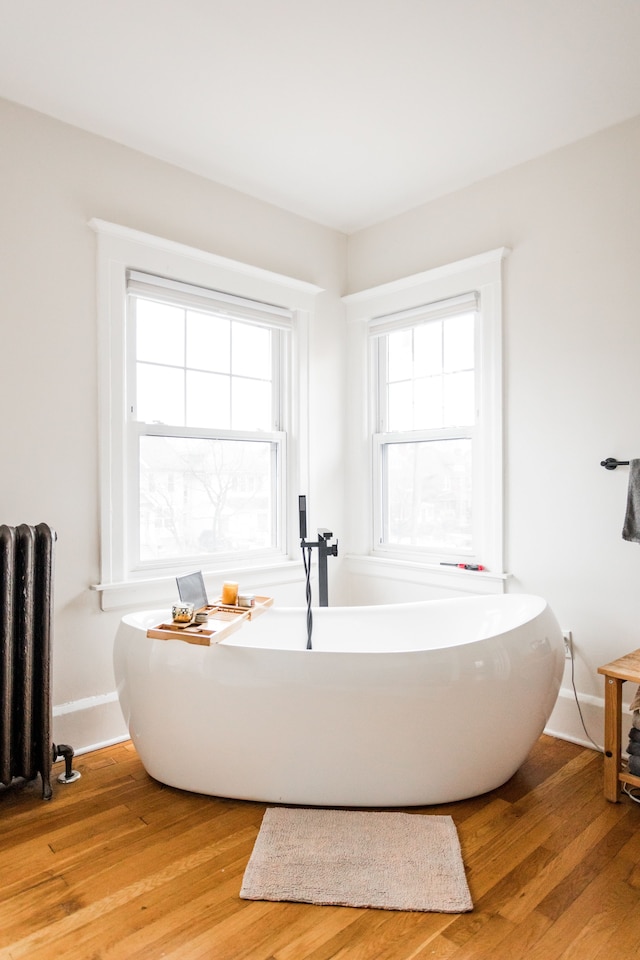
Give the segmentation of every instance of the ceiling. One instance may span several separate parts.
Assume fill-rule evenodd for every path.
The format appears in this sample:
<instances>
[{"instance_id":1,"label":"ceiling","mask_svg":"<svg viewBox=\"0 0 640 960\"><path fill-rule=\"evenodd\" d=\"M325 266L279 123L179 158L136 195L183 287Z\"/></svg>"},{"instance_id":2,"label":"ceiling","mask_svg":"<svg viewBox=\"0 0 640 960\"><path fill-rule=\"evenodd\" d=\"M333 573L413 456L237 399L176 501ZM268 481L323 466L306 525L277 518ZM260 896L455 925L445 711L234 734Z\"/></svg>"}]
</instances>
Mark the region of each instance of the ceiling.
<instances>
[{"instance_id":1,"label":"ceiling","mask_svg":"<svg viewBox=\"0 0 640 960\"><path fill-rule=\"evenodd\" d=\"M0 95L346 233L350 233L622 121L640 114L640 0L178 0L0 0Z\"/></svg>"}]
</instances>

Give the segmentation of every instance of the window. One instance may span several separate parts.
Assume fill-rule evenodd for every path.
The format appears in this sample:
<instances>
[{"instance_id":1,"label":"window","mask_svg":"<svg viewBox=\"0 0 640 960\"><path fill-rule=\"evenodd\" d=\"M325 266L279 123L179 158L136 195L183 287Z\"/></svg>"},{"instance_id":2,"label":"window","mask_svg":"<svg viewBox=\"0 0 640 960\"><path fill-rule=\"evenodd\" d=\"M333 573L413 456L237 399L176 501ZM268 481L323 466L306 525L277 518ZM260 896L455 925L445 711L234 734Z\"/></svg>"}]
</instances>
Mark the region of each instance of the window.
<instances>
[{"instance_id":1,"label":"window","mask_svg":"<svg viewBox=\"0 0 640 960\"><path fill-rule=\"evenodd\" d=\"M307 326L317 287L102 221L90 222L98 234L101 483L101 600L103 609L174 595L176 575L197 567L206 573L258 570L270 569L272 584L291 577L290 565L299 563L296 538L297 494L306 487L306 440L298 426L306 421L307 365Z\"/></svg>"},{"instance_id":2,"label":"window","mask_svg":"<svg viewBox=\"0 0 640 960\"><path fill-rule=\"evenodd\" d=\"M128 427L133 469L128 474L132 564L137 569L164 562L209 560L213 557L248 556L280 551L282 538L281 479L286 452L286 431L281 429L286 402L280 370L286 366L292 313L220 294L129 270L127 286L128 368Z\"/></svg>"},{"instance_id":3,"label":"window","mask_svg":"<svg viewBox=\"0 0 640 960\"><path fill-rule=\"evenodd\" d=\"M478 406L475 350L479 312L476 293L439 304L433 304L370 323L375 366L377 419L374 442L377 496L376 543L388 549L433 554L454 554L462 560L474 554L473 517L473 439Z\"/></svg>"},{"instance_id":4,"label":"window","mask_svg":"<svg viewBox=\"0 0 640 960\"><path fill-rule=\"evenodd\" d=\"M354 396L369 395L367 422L370 450L370 468L355 466L354 485L370 491L365 504L354 517L354 539L373 560L409 563L440 570L441 564L458 563L480 564L502 578L501 341L501 261L507 251L500 250L346 297L352 352L360 351L364 373L354 387ZM357 448L357 435L351 445Z\"/></svg>"}]
</instances>

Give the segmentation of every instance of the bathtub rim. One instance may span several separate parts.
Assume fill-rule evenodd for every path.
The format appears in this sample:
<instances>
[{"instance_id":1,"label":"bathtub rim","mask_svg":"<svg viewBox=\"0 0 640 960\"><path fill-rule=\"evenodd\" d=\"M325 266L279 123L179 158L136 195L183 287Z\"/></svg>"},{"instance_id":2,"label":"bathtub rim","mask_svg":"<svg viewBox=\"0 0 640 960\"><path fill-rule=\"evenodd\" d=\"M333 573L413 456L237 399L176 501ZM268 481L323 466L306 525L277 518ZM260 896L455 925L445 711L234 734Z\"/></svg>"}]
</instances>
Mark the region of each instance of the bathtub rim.
<instances>
[{"instance_id":1,"label":"bathtub rim","mask_svg":"<svg viewBox=\"0 0 640 960\"><path fill-rule=\"evenodd\" d=\"M403 612L410 613L425 609L445 611L458 609L470 612L474 607L481 611L497 607L514 608L520 615L505 619L488 632L471 635L462 631L460 635L449 639L447 643L430 646L410 647L399 646L363 649L321 648L314 647L308 651L301 640L300 646L291 646L251 642L251 623L242 626L226 637L207 645L191 644L183 641L157 640L146 637L146 629L167 618L167 608L135 611L123 615L119 624L145 633L146 639L156 643L179 643L183 647L202 650L219 648L258 649L320 655L334 653L357 656L429 653L436 650L472 645L503 636L519 630L538 619L549 615L553 621L555 617L549 604L541 595L528 594L505 594L497 596L479 596L410 601L396 604L343 605L324 608L313 607L314 623L345 613L352 619L357 610L365 617L397 613L400 618ZM274 606L259 616L290 619L306 617L306 606Z\"/></svg>"}]
</instances>

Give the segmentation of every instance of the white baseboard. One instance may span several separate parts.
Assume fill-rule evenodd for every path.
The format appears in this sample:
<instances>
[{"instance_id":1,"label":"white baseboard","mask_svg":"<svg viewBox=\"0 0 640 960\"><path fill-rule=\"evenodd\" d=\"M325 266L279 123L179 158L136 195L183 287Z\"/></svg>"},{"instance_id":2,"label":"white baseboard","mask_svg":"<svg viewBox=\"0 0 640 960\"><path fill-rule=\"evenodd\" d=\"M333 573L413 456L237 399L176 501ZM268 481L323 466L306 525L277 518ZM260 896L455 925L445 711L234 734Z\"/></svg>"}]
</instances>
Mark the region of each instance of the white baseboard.
<instances>
[{"instance_id":1,"label":"white baseboard","mask_svg":"<svg viewBox=\"0 0 640 960\"><path fill-rule=\"evenodd\" d=\"M56 744L69 744L77 755L129 739L129 732L122 716L117 694L114 690L108 694L83 699L55 706L53 710L53 739ZM604 716L604 699L580 694L580 707L588 735L583 728L572 688L562 688L551 716L545 730L548 735L594 749L595 745L589 737L601 748L603 744ZM625 736L625 706L623 710L623 741Z\"/></svg>"},{"instance_id":2,"label":"white baseboard","mask_svg":"<svg viewBox=\"0 0 640 960\"><path fill-rule=\"evenodd\" d=\"M545 733L557 738L569 741L591 749L602 748L604 735L604 699L584 694L579 694L580 712L576 702L575 695L572 688L561 688L553 712L545 729ZM586 733L581 721L580 711L584 722Z\"/></svg>"},{"instance_id":3,"label":"white baseboard","mask_svg":"<svg viewBox=\"0 0 640 960\"><path fill-rule=\"evenodd\" d=\"M55 744L67 744L73 748L75 756L84 753L128 739L129 733L123 718L116 691L104 695L86 698L54 706L53 711L53 739Z\"/></svg>"}]
</instances>

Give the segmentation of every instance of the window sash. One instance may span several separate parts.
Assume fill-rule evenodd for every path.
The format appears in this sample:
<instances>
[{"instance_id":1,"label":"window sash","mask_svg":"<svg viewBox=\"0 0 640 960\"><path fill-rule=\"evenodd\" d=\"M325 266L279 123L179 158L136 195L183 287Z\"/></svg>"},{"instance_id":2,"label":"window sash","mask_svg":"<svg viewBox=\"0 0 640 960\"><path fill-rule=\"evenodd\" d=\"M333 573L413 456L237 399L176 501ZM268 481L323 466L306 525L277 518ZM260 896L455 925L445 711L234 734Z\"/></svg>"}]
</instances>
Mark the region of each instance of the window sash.
<instances>
[{"instance_id":1,"label":"window sash","mask_svg":"<svg viewBox=\"0 0 640 960\"><path fill-rule=\"evenodd\" d=\"M423 318L420 323L390 327L384 335L371 331L371 342L375 355L374 370L376 421L376 431L381 432L391 431L389 407L389 387L392 382L387 378L389 350L389 334L405 330L413 330L417 327L442 319L474 315L473 354L473 367L465 369L473 374L473 416L467 418L469 422L461 423L463 427L475 422L478 416L480 404L480 379L478 375L480 369L482 325L478 298L473 298L473 312L469 300L467 309L452 309L446 313L442 311L437 315L424 319L425 307L420 308ZM447 371L443 364L439 374L444 383L446 377L457 371ZM414 390L419 377L412 376L405 381L411 384ZM444 415L445 396L443 392L442 401ZM445 422L442 427L449 426ZM411 428L406 428L405 433Z\"/></svg>"},{"instance_id":2,"label":"window sash","mask_svg":"<svg viewBox=\"0 0 640 960\"><path fill-rule=\"evenodd\" d=\"M136 368L129 358L136 358L136 311L138 298L168 304L187 311L191 309L228 320L268 328L272 334L271 395L273 418L272 429L282 430L286 421L286 402L289 386L286 376L287 365L290 355L294 318L294 311L189 284L141 273L137 271L126 270L126 328L127 406L128 416L135 415L136 397ZM189 369L185 358L185 369Z\"/></svg>"},{"instance_id":3,"label":"window sash","mask_svg":"<svg viewBox=\"0 0 640 960\"><path fill-rule=\"evenodd\" d=\"M231 560L236 561L273 558L285 552L285 530L286 490L284 480L287 474L287 438L284 432L256 433L237 431L217 431L170 427L132 422L129 432L128 455L129 466L127 500L129 518L127 551L131 572L137 574L153 569L174 568L192 565L196 562L220 563ZM270 445L270 475L269 479L271 510L270 532L270 543L254 548L247 547L233 550L195 551L189 553L173 554L163 558L157 556L145 560L141 558L140 531L141 527L140 502L142 483L140 472L140 445L144 437L159 437L210 441L256 443Z\"/></svg>"},{"instance_id":4,"label":"window sash","mask_svg":"<svg viewBox=\"0 0 640 960\"><path fill-rule=\"evenodd\" d=\"M474 439L475 431L471 429L463 430L417 431L411 433L377 434L373 435L373 499L375 506L373 521L373 553L399 557L408 555L434 562L441 556L459 556L467 561L476 557L480 528L479 522L480 459ZM388 465L389 448L403 444L420 446L434 443L467 440L472 444L471 455L471 469L472 477L470 542L469 546L447 544L433 540L428 545L394 541L389 535L390 497ZM424 500L422 504L426 506L432 501Z\"/></svg>"}]
</instances>

